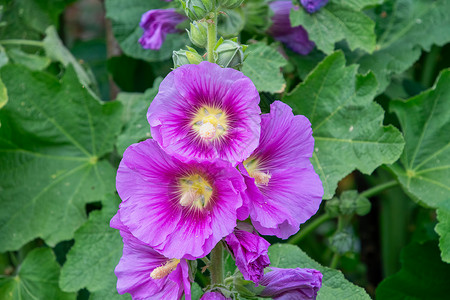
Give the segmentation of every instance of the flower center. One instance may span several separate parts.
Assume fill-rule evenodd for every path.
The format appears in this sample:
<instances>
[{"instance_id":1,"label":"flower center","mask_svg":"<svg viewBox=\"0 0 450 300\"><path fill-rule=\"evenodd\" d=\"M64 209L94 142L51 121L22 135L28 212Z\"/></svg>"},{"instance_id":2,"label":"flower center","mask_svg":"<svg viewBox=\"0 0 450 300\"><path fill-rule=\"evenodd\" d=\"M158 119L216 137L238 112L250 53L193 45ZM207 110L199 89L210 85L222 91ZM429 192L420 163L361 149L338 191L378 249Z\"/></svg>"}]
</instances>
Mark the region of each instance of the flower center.
<instances>
[{"instance_id":1,"label":"flower center","mask_svg":"<svg viewBox=\"0 0 450 300\"><path fill-rule=\"evenodd\" d=\"M246 160L245 160L243 164L249 174L249 176L255 179L255 183L258 185L263 185L268 186L268 184L272 176L271 175L268 171L264 172L260 169L260 163L258 159L250 158Z\"/></svg>"},{"instance_id":2,"label":"flower center","mask_svg":"<svg viewBox=\"0 0 450 300\"><path fill-rule=\"evenodd\" d=\"M196 208L201 209L207 206L211 198L213 190L211 186L208 181L201 176L197 174L193 174L180 179L180 192L179 203L184 207Z\"/></svg>"},{"instance_id":3,"label":"flower center","mask_svg":"<svg viewBox=\"0 0 450 300\"><path fill-rule=\"evenodd\" d=\"M171 273L177 266L180 262L180 260L178 259L170 259L163 265L154 269L151 273L150 275L152 279L161 279L165 277Z\"/></svg>"},{"instance_id":4,"label":"flower center","mask_svg":"<svg viewBox=\"0 0 450 300\"><path fill-rule=\"evenodd\" d=\"M226 116L223 111L217 108L208 106L202 106L194 115L191 125L194 130L198 135L198 136L204 140L212 140L220 137L224 135L228 127L227 120Z\"/></svg>"}]
</instances>

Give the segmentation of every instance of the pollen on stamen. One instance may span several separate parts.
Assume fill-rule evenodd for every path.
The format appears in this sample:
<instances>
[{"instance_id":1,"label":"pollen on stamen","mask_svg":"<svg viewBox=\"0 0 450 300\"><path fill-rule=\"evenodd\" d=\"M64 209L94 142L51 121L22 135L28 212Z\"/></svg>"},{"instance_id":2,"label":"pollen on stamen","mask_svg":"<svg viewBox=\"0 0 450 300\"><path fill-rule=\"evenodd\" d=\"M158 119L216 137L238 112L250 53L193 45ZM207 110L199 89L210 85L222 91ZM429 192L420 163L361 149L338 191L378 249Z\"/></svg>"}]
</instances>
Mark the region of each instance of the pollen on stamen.
<instances>
[{"instance_id":1,"label":"pollen on stamen","mask_svg":"<svg viewBox=\"0 0 450 300\"><path fill-rule=\"evenodd\" d=\"M259 171L255 171L250 174L249 175L255 179L255 183L259 185L263 185L267 186L272 176L267 172L268 173L266 173Z\"/></svg>"},{"instance_id":2,"label":"pollen on stamen","mask_svg":"<svg viewBox=\"0 0 450 300\"><path fill-rule=\"evenodd\" d=\"M208 122L201 125L198 132L200 137L207 140L214 138L216 135L216 128L212 123Z\"/></svg>"},{"instance_id":3,"label":"pollen on stamen","mask_svg":"<svg viewBox=\"0 0 450 300\"><path fill-rule=\"evenodd\" d=\"M196 201L199 196L197 192L193 189L188 189L190 190L185 191L182 195L179 202L182 206L187 207L185 206L190 206Z\"/></svg>"},{"instance_id":4,"label":"pollen on stamen","mask_svg":"<svg viewBox=\"0 0 450 300\"><path fill-rule=\"evenodd\" d=\"M179 259L172 259L168 261L164 265L156 268L151 272L150 277L153 279L161 279L165 277L171 273L177 266L180 261Z\"/></svg>"}]
</instances>

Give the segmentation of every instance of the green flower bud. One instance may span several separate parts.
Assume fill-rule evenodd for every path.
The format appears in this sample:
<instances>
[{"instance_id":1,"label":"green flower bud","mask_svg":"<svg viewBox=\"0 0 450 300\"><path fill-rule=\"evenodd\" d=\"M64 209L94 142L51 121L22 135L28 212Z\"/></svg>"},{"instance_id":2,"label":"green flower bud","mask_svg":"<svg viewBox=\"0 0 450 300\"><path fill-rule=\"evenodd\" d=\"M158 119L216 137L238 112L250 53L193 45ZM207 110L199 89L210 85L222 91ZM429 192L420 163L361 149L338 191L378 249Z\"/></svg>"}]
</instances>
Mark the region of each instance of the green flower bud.
<instances>
[{"instance_id":1,"label":"green flower bud","mask_svg":"<svg viewBox=\"0 0 450 300\"><path fill-rule=\"evenodd\" d=\"M330 200L328 200L326 201L325 210L331 217L336 217L340 215L340 210L339 205L340 207L340 202L338 198L336 197L335 197Z\"/></svg>"},{"instance_id":2,"label":"green flower bud","mask_svg":"<svg viewBox=\"0 0 450 300\"><path fill-rule=\"evenodd\" d=\"M237 68L241 66L244 60L244 51L247 46L243 46L238 43L234 40L223 40L221 39L216 46L215 53L216 63L221 66L227 68Z\"/></svg>"},{"instance_id":3,"label":"green flower bud","mask_svg":"<svg viewBox=\"0 0 450 300\"><path fill-rule=\"evenodd\" d=\"M203 59L193 48L189 47L188 46L188 50L185 50L173 51L173 56L172 56L174 64L174 68L177 68L183 65L190 64L198 64L203 61Z\"/></svg>"},{"instance_id":4,"label":"green flower bud","mask_svg":"<svg viewBox=\"0 0 450 300\"><path fill-rule=\"evenodd\" d=\"M255 33L261 34L268 30L272 23L272 19L273 11L269 7L265 0L248 0L243 7L245 15L245 29L250 32Z\"/></svg>"},{"instance_id":5,"label":"green flower bud","mask_svg":"<svg viewBox=\"0 0 450 300\"><path fill-rule=\"evenodd\" d=\"M366 198L360 195L357 191L353 190L349 190L342 193L339 198L335 197L332 199L327 201L325 208L327 212L330 216L335 217L339 215L351 215L356 214L361 216L365 215L370 212L371 206L371 202Z\"/></svg>"},{"instance_id":6,"label":"green flower bud","mask_svg":"<svg viewBox=\"0 0 450 300\"><path fill-rule=\"evenodd\" d=\"M342 231L335 233L329 240L332 250L340 254L344 254L348 252L351 252L355 250L355 242L353 234L347 231Z\"/></svg>"},{"instance_id":7,"label":"green flower bud","mask_svg":"<svg viewBox=\"0 0 450 300\"><path fill-rule=\"evenodd\" d=\"M240 6L244 1L245 0L219 0L219 5L223 7L224 8L232 9Z\"/></svg>"},{"instance_id":8,"label":"green flower bud","mask_svg":"<svg viewBox=\"0 0 450 300\"><path fill-rule=\"evenodd\" d=\"M216 0L181 0L182 5L185 10L186 15L192 20L199 20L205 18L209 13L215 9L216 5Z\"/></svg>"},{"instance_id":9,"label":"green flower bud","mask_svg":"<svg viewBox=\"0 0 450 300\"><path fill-rule=\"evenodd\" d=\"M190 24L190 31L188 31L188 34L190 39L192 43L198 47L202 48L206 48L207 42L207 24L204 22L202 22L195 21Z\"/></svg>"}]
</instances>

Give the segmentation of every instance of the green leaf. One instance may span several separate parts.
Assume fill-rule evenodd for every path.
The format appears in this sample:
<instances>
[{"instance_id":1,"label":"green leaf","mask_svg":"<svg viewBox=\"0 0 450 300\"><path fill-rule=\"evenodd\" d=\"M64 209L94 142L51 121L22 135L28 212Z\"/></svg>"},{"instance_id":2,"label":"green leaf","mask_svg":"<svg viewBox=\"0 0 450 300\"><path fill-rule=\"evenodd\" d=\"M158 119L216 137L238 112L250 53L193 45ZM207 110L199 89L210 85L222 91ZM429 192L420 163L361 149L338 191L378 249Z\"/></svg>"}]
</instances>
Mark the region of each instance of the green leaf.
<instances>
[{"instance_id":1,"label":"green leaf","mask_svg":"<svg viewBox=\"0 0 450 300\"><path fill-rule=\"evenodd\" d=\"M378 37L376 51L371 55L360 53L353 53L352 62L360 64L359 72L364 73L370 70L374 72L380 85L378 92L384 91L390 82L390 77L394 74L400 74L410 67L420 56L422 48L428 52L433 44L442 46L450 41L450 1L444 0L431 1L427 0L399 0L397 1L387 1L380 11L375 20L378 27L377 33Z\"/></svg>"},{"instance_id":2,"label":"green leaf","mask_svg":"<svg viewBox=\"0 0 450 300\"><path fill-rule=\"evenodd\" d=\"M248 57L245 59L242 72L252 80L259 92L281 93L285 90L286 84L283 75L279 69L287 64L287 62L279 52L273 48L261 42L253 44L249 45L245 53Z\"/></svg>"},{"instance_id":3,"label":"green leaf","mask_svg":"<svg viewBox=\"0 0 450 300\"><path fill-rule=\"evenodd\" d=\"M102 200L105 194L115 190L114 186L115 170L103 157L113 150L115 139L121 128L122 105L118 102L102 104L93 98L81 85L73 69L69 67L61 81L54 77L44 73L34 73L24 67L9 65L0 69L0 75L8 90L9 101L0 111L0 164L2 168L0 175L0 252L17 249L27 242L38 237L43 238L51 247L60 241L72 238L74 231L86 220L85 203Z\"/></svg>"},{"instance_id":4,"label":"green leaf","mask_svg":"<svg viewBox=\"0 0 450 300\"><path fill-rule=\"evenodd\" d=\"M335 43L344 39L346 40L351 50L354 50L358 48L371 53L375 50L376 37L374 32L375 24L370 18L363 13L348 6L329 3L314 14L309 14L303 9L291 10L290 17L292 26L297 26L302 25L306 30L310 39L316 43L317 48L328 54L333 52Z\"/></svg>"},{"instance_id":5,"label":"green leaf","mask_svg":"<svg viewBox=\"0 0 450 300\"><path fill-rule=\"evenodd\" d=\"M143 30L139 25L142 15L149 10L162 8L168 5L163 1L133 0L124 1L110 0L106 0L105 5L107 16L112 22L112 27L114 35L124 53L131 57L145 60L150 62L155 61L160 61L168 59L172 56L172 51L180 49L189 43L188 34L168 34L160 50L156 51L152 50L144 49L138 41L143 34Z\"/></svg>"},{"instance_id":6,"label":"green leaf","mask_svg":"<svg viewBox=\"0 0 450 300\"><path fill-rule=\"evenodd\" d=\"M123 154L127 147L134 143L150 138L150 129L146 115L150 104L158 92L159 86L162 80L161 78L157 78L154 83L153 87L151 89L147 89L144 94L132 93L120 93L117 98L124 106L123 122L125 126L117 140L116 145L119 154Z\"/></svg>"},{"instance_id":7,"label":"green leaf","mask_svg":"<svg viewBox=\"0 0 450 300\"><path fill-rule=\"evenodd\" d=\"M404 144L403 138L398 130L392 126L382 126L384 112L380 106L372 101L377 88L376 78L370 73L364 76L356 74L357 65L346 67L343 52L337 52L324 59L308 77L288 95L282 100L292 107L295 114L302 114L309 118L312 125L315 147L312 159L313 164L322 181L325 193L323 198L328 199L332 197L336 188L338 181L354 170L357 169L366 174L370 174L373 170L382 164L389 164L395 162L401 154Z\"/></svg>"},{"instance_id":8,"label":"green leaf","mask_svg":"<svg viewBox=\"0 0 450 300\"><path fill-rule=\"evenodd\" d=\"M116 290L116 277L114 273L114 269L122 255L122 249L123 245L121 237L118 230L109 227L109 221L117 210L120 200L117 196L113 195L107 198L116 205L104 208L100 211L95 211L90 214L89 221L77 230L74 235L75 243L67 255L67 260L62 269L59 284L62 290L69 292L74 292L86 287L91 293L95 293L98 298L101 294L106 299L105 295L109 295L108 299L130 299L129 295L120 296Z\"/></svg>"},{"instance_id":9,"label":"green leaf","mask_svg":"<svg viewBox=\"0 0 450 300\"><path fill-rule=\"evenodd\" d=\"M4 106L5 106L8 101L8 96L6 87L3 82L0 76L0 109Z\"/></svg>"},{"instance_id":10,"label":"green leaf","mask_svg":"<svg viewBox=\"0 0 450 300\"><path fill-rule=\"evenodd\" d=\"M370 6L375 6L380 4L384 2L384 0L333 0L333 3L341 5L350 7L356 10L361 10Z\"/></svg>"},{"instance_id":11,"label":"green leaf","mask_svg":"<svg viewBox=\"0 0 450 300\"><path fill-rule=\"evenodd\" d=\"M66 67L72 65L78 77L80 82L86 87L92 86L96 79L84 69L81 65L71 53L63 44L56 31L55 27L49 27L46 31L46 36L43 41L45 51L48 57L53 60L62 63ZM92 96L96 97L96 95L89 89Z\"/></svg>"},{"instance_id":12,"label":"green leaf","mask_svg":"<svg viewBox=\"0 0 450 300\"><path fill-rule=\"evenodd\" d=\"M221 36L226 39L231 38L238 36L243 29L245 24L245 14L241 7L234 9L223 9L224 14L219 14L218 19L218 24L217 28L219 36Z\"/></svg>"},{"instance_id":13,"label":"green leaf","mask_svg":"<svg viewBox=\"0 0 450 300\"><path fill-rule=\"evenodd\" d=\"M76 299L76 293L66 293L61 291L58 286L58 280L60 268L51 249L47 248L39 248L30 252L20 266L18 274L14 277L0 278L0 298L4 300L26 300L47 299L72 300Z\"/></svg>"},{"instance_id":14,"label":"green leaf","mask_svg":"<svg viewBox=\"0 0 450 300\"><path fill-rule=\"evenodd\" d=\"M439 222L435 228L436 233L440 236L439 241L439 247L441 251L441 256L443 261L450 263L450 208L448 204L450 200L447 200L447 204L445 207L441 207L437 209L437 219Z\"/></svg>"},{"instance_id":15,"label":"green leaf","mask_svg":"<svg viewBox=\"0 0 450 300\"><path fill-rule=\"evenodd\" d=\"M408 299L412 300L427 299L447 299L450 292L450 286L447 281L450 276L450 265L441 261L439 254L439 250L435 241L429 241L423 244L414 243L409 245L404 248L401 255L402 269L397 273L389 277L382 281L376 290L376 299Z\"/></svg>"},{"instance_id":16,"label":"green leaf","mask_svg":"<svg viewBox=\"0 0 450 300\"><path fill-rule=\"evenodd\" d=\"M25 66L32 70L39 71L44 69L48 67L51 62L51 60L47 57L32 54L26 53L21 50L18 48L12 48L7 51L8 56L12 59L11 60L15 63Z\"/></svg>"},{"instance_id":17,"label":"green leaf","mask_svg":"<svg viewBox=\"0 0 450 300\"><path fill-rule=\"evenodd\" d=\"M195 282L193 282L191 286L191 296L192 300L199 300L203 294L203 292L200 286Z\"/></svg>"},{"instance_id":18,"label":"green leaf","mask_svg":"<svg viewBox=\"0 0 450 300\"><path fill-rule=\"evenodd\" d=\"M323 275L322 286L318 293L317 300L342 299L348 299L357 300L361 299L370 300L370 296L365 292L363 288L357 286L346 280L342 273L337 270L325 267L310 258L299 248L297 246L285 244L276 244L269 247L269 257L271 262L270 267L287 268L294 268L298 267L303 268L309 268L319 270Z\"/></svg>"},{"instance_id":19,"label":"green leaf","mask_svg":"<svg viewBox=\"0 0 450 300\"><path fill-rule=\"evenodd\" d=\"M406 101L391 101L390 109L398 116L406 141L405 149L400 159L400 163L391 167L405 191L428 206L436 208L449 201L448 194L450 190L450 139L448 134L450 130L450 81L450 68L441 73L434 87Z\"/></svg>"}]
</instances>

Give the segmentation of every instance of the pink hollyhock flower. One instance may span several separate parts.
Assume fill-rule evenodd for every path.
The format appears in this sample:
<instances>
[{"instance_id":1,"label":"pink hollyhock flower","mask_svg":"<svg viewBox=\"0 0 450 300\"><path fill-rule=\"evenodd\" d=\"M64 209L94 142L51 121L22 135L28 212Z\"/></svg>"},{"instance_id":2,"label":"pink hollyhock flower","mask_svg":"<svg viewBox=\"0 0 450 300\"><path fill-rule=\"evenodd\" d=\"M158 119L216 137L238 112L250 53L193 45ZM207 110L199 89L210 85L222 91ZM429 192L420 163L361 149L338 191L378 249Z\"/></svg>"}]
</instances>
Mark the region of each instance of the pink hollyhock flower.
<instances>
[{"instance_id":1,"label":"pink hollyhock flower","mask_svg":"<svg viewBox=\"0 0 450 300\"><path fill-rule=\"evenodd\" d=\"M157 95L150 106L147 115L151 128L152 136L166 152L182 160L194 158L200 161L220 158L234 164L247 158L258 145L260 133L260 120L259 95L252 81L237 70L226 68L222 68L215 64L208 62L203 62L198 65L184 65L170 72L162 82Z\"/></svg>"},{"instance_id":2,"label":"pink hollyhock flower","mask_svg":"<svg viewBox=\"0 0 450 300\"><path fill-rule=\"evenodd\" d=\"M322 184L309 159L312 155L314 147L314 142L310 123L305 116L294 116L290 107L279 101L275 101L271 106L271 113L262 115L261 128L261 137L259 147L239 167L244 176L247 188L244 206L241 210L248 209L252 222L258 232L264 235L273 235L285 239L298 231L300 225L316 213L320 205L323 194Z\"/></svg>"},{"instance_id":3,"label":"pink hollyhock flower","mask_svg":"<svg viewBox=\"0 0 450 300\"><path fill-rule=\"evenodd\" d=\"M298 7L294 6L291 0L284 0L280 1L276 1L269 3L270 8L273 10L274 14L272 18L272 24L268 31L268 32L274 39L283 43L293 51L306 56L315 46L314 42L310 41L308 37L308 34L305 29L301 26L292 27L290 22L289 15L292 8L298 9Z\"/></svg>"},{"instance_id":4,"label":"pink hollyhock flower","mask_svg":"<svg viewBox=\"0 0 450 300\"><path fill-rule=\"evenodd\" d=\"M232 300L229 298L227 298L220 293L218 292L207 292L199 299L202 300Z\"/></svg>"},{"instance_id":5,"label":"pink hollyhock flower","mask_svg":"<svg viewBox=\"0 0 450 300\"><path fill-rule=\"evenodd\" d=\"M250 224L244 223L238 223L238 225L234 231L234 232L227 236L225 240L236 262L237 266L243 275L244 279L254 281L256 284L264 274L264 268L270 265L270 261L268 255L268 247L271 245L265 239L257 235Z\"/></svg>"},{"instance_id":6,"label":"pink hollyhock flower","mask_svg":"<svg viewBox=\"0 0 450 300\"><path fill-rule=\"evenodd\" d=\"M118 264L115 269L115 273L117 277L117 289L119 294L130 293L133 300L147 299L162 300L173 300L180 299L184 291L186 300L191 300L189 272L189 268L186 260L170 259L160 254L149 246L143 243L133 236L119 218L119 212L112 218L110 226L119 230L124 242L123 254Z\"/></svg>"},{"instance_id":7,"label":"pink hollyhock flower","mask_svg":"<svg viewBox=\"0 0 450 300\"><path fill-rule=\"evenodd\" d=\"M116 183L117 190L122 200L119 210L121 220L133 235L167 257L181 259L194 259L206 256L221 239L231 233L236 225L237 210L242 204L241 193L246 189L241 174L227 162L218 160L211 162L182 162L164 152L155 141L150 139L130 146L125 152L117 172Z\"/></svg>"},{"instance_id":8,"label":"pink hollyhock flower","mask_svg":"<svg viewBox=\"0 0 450 300\"><path fill-rule=\"evenodd\" d=\"M312 269L303 269L299 268L291 269L283 269L270 267L271 271L265 274L261 280L260 285L265 286L264 290L258 295L264 297L270 297L275 300L311 300L316 299L317 293L321 287L322 283L322 275L319 271Z\"/></svg>"},{"instance_id":9,"label":"pink hollyhock flower","mask_svg":"<svg viewBox=\"0 0 450 300\"><path fill-rule=\"evenodd\" d=\"M184 15L177 13L174 8L167 9L157 9L148 11L142 15L140 23L140 27L145 31L139 41L143 48L146 49L159 50L161 47L165 39L167 34L179 32L179 30L175 27L182 22L187 19Z\"/></svg>"},{"instance_id":10,"label":"pink hollyhock flower","mask_svg":"<svg viewBox=\"0 0 450 300\"><path fill-rule=\"evenodd\" d=\"M317 11L328 3L328 0L301 0L302 7L303 6L306 10L307 12L312 13L316 12Z\"/></svg>"}]
</instances>

